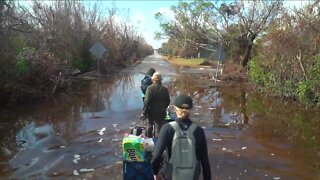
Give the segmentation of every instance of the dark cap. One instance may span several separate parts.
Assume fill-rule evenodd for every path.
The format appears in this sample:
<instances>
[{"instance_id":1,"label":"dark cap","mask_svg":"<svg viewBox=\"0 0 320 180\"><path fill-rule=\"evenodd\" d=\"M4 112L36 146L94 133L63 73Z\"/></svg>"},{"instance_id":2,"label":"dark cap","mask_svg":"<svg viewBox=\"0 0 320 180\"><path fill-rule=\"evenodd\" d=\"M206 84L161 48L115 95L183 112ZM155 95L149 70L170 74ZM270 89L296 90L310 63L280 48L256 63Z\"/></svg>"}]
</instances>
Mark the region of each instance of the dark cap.
<instances>
[{"instance_id":1,"label":"dark cap","mask_svg":"<svg viewBox=\"0 0 320 180\"><path fill-rule=\"evenodd\" d=\"M174 105L179 108L182 109L191 109L193 107L193 103L191 98L189 96L182 94L183 95L179 95L175 100Z\"/></svg>"},{"instance_id":2,"label":"dark cap","mask_svg":"<svg viewBox=\"0 0 320 180\"><path fill-rule=\"evenodd\" d=\"M152 76L155 72L156 72L154 68L150 68L147 72L146 75Z\"/></svg>"}]
</instances>

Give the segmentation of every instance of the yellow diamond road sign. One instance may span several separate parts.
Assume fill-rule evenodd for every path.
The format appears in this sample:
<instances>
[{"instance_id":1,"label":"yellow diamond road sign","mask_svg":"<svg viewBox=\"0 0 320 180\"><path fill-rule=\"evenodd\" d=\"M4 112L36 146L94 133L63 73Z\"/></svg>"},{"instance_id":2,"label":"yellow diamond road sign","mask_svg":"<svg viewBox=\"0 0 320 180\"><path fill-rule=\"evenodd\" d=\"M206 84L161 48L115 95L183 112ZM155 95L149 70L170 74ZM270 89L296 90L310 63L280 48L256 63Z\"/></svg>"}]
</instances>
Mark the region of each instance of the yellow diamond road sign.
<instances>
[{"instance_id":1,"label":"yellow diamond road sign","mask_svg":"<svg viewBox=\"0 0 320 180\"><path fill-rule=\"evenodd\" d=\"M108 51L107 50L100 42L95 42L94 45L88 50L95 56L97 57L95 58L101 59L104 53Z\"/></svg>"}]
</instances>

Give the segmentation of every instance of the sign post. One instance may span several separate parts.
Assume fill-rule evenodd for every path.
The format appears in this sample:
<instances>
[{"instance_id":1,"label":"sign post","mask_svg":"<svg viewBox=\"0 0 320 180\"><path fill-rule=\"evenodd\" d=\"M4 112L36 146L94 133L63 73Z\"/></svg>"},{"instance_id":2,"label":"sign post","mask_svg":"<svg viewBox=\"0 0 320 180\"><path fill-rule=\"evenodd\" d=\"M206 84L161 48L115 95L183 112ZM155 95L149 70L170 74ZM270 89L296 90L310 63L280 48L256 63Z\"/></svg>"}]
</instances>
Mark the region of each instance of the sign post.
<instances>
[{"instance_id":1,"label":"sign post","mask_svg":"<svg viewBox=\"0 0 320 180\"><path fill-rule=\"evenodd\" d=\"M89 50L97 59L98 76L98 80L100 75L99 62L100 60L107 51L107 49L99 42L95 42L91 48Z\"/></svg>"}]
</instances>

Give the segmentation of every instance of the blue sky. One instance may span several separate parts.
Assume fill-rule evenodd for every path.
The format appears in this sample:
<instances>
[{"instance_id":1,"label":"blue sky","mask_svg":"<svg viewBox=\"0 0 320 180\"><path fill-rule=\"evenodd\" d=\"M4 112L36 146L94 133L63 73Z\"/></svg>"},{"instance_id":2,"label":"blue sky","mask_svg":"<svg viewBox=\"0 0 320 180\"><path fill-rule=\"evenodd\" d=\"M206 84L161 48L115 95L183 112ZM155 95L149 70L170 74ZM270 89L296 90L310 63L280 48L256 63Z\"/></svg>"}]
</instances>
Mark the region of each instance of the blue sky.
<instances>
[{"instance_id":1,"label":"blue sky","mask_svg":"<svg viewBox=\"0 0 320 180\"><path fill-rule=\"evenodd\" d=\"M167 41L165 40L155 40L154 35L155 31L160 31L159 21L154 18L155 13L159 12L164 13L169 17L174 16L170 11L170 7L173 5L177 5L180 1L160 0L153 0L149 1L145 0L118 0L110 1L107 0L103 1L96 1L103 6L112 7L113 2L119 10L119 18L123 20L127 23L129 23L136 27L136 31L143 36L148 44L152 45L154 49L160 48L162 43ZM93 1L88 1L85 3L93 3ZM129 11L129 19L125 18L127 17Z\"/></svg>"}]
</instances>

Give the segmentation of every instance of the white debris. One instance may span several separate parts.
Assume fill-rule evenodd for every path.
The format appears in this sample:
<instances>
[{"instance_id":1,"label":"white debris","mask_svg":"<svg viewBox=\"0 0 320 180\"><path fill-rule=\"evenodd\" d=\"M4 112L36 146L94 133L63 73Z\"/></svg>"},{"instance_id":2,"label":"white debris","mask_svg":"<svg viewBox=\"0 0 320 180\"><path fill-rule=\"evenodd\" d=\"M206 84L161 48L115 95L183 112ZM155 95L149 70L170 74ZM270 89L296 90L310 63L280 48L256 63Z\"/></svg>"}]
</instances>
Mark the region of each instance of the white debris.
<instances>
[{"instance_id":1,"label":"white debris","mask_svg":"<svg viewBox=\"0 0 320 180\"><path fill-rule=\"evenodd\" d=\"M92 168L90 169L84 168L79 170L81 171L79 172L90 172L95 170Z\"/></svg>"},{"instance_id":2,"label":"white debris","mask_svg":"<svg viewBox=\"0 0 320 180\"><path fill-rule=\"evenodd\" d=\"M113 127L117 127L119 125L117 124L113 124Z\"/></svg>"},{"instance_id":3,"label":"white debris","mask_svg":"<svg viewBox=\"0 0 320 180\"><path fill-rule=\"evenodd\" d=\"M60 146L60 148L66 148L66 146Z\"/></svg>"},{"instance_id":4,"label":"white debris","mask_svg":"<svg viewBox=\"0 0 320 180\"><path fill-rule=\"evenodd\" d=\"M101 139L97 142L101 143L103 140L104 139Z\"/></svg>"},{"instance_id":5,"label":"white debris","mask_svg":"<svg viewBox=\"0 0 320 180\"><path fill-rule=\"evenodd\" d=\"M242 147L242 150L246 150L248 148L246 147Z\"/></svg>"},{"instance_id":6,"label":"white debris","mask_svg":"<svg viewBox=\"0 0 320 180\"><path fill-rule=\"evenodd\" d=\"M278 177L273 177L274 180L280 180L282 178Z\"/></svg>"},{"instance_id":7,"label":"white debris","mask_svg":"<svg viewBox=\"0 0 320 180\"><path fill-rule=\"evenodd\" d=\"M79 174L77 170L74 170L73 173L75 176L78 176Z\"/></svg>"},{"instance_id":8,"label":"white debris","mask_svg":"<svg viewBox=\"0 0 320 180\"><path fill-rule=\"evenodd\" d=\"M104 127L100 130L98 130L98 133L99 135L103 135L105 130L107 129Z\"/></svg>"},{"instance_id":9,"label":"white debris","mask_svg":"<svg viewBox=\"0 0 320 180\"><path fill-rule=\"evenodd\" d=\"M272 153L271 152L271 156L274 156L276 154Z\"/></svg>"},{"instance_id":10,"label":"white debris","mask_svg":"<svg viewBox=\"0 0 320 180\"><path fill-rule=\"evenodd\" d=\"M78 162L81 158L80 159L80 155L76 154L75 153L73 161L74 163L78 163Z\"/></svg>"},{"instance_id":11,"label":"white debris","mask_svg":"<svg viewBox=\"0 0 320 180\"><path fill-rule=\"evenodd\" d=\"M233 152L231 149L228 149L224 147L221 149L224 151L230 152L228 153Z\"/></svg>"},{"instance_id":12,"label":"white debris","mask_svg":"<svg viewBox=\"0 0 320 180\"><path fill-rule=\"evenodd\" d=\"M213 138L213 141L222 141L222 139L218 138Z\"/></svg>"},{"instance_id":13,"label":"white debris","mask_svg":"<svg viewBox=\"0 0 320 180\"><path fill-rule=\"evenodd\" d=\"M209 107L211 108L207 108L211 111L215 109L217 108Z\"/></svg>"}]
</instances>

